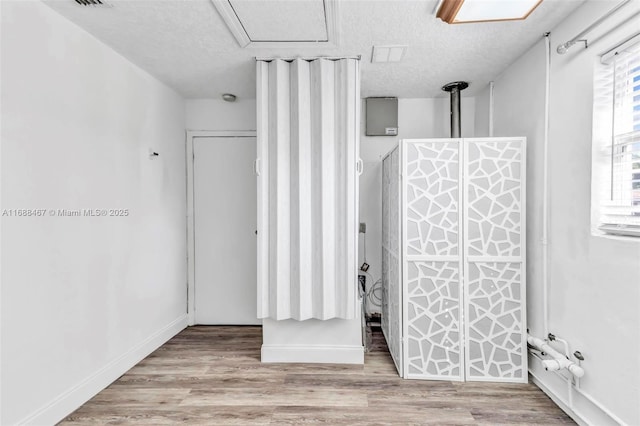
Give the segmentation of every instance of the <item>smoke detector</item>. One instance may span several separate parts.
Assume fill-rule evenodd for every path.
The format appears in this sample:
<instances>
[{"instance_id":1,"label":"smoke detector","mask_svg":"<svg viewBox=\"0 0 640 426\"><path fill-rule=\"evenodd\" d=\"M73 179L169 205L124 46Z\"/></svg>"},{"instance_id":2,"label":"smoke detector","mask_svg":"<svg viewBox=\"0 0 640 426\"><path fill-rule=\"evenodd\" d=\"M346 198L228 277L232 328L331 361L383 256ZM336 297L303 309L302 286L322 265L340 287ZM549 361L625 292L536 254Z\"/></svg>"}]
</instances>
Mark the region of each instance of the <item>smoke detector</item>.
<instances>
[{"instance_id":1,"label":"smoke detector","mask_svg":"<svg viewBox=\"0 0 640 426\"><path fill-rule=\"evenodd\" d=\"M235 102L236 100L236 96L233 94L227 93L225 93L221 96L224 101L229 102Z\"/></svg>"}]
</instances>

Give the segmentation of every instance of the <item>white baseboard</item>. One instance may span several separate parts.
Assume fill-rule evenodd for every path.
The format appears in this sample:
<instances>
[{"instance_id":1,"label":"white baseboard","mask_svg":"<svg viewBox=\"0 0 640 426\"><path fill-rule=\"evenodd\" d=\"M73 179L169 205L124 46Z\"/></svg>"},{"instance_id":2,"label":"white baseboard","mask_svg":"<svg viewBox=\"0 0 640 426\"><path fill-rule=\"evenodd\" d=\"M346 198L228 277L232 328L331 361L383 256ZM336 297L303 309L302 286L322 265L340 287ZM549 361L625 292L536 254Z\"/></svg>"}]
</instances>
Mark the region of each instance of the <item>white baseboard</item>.
<instances>
[{"instance_id":1,"label":"white baseboard","mask_svg":"<svg viewBox=\"0 0 640 426\"><path fill-rule=\"evenodd\" d=\"M362 346L338 346L316 345L273 345L263 344L261 351L261 361L265 363L325 363L348 364L364 364L364 350Z\"/></svg>"},{"instance_id":2,"label":"white baseboard","mask_svg":"<svg viewBox=\"0 0 640 426\"><path fill-rule=\"evenodd\" d=\"M529 376L532 382L539 388L561 409L580 426L596 425L603 426L617 426L627 424L596 401L582 391L577 391L574 387L569 398L569 389L565 380L561 378L553 372L545 371L542 367L539 360L534 357L530 357L529 370Z\"/></svg>"},{"instance_id":3,"label":"white baseboard","mask_svg":"<svg viewBox=\"0 0 640 426\"><path fill-rule=\"evenodd\" d=\"M584 420L581 416L577 415L574 411L570 409L568 405L536 376L533 373L529 372L529 375L533 384L534 384L539 388L563 411L576 422L579 426L587 426L590 424Z\"/></svg>"},{"instance_id":4,"label":"white baseboard","mask_svg":"<svg viewBox=\"0 0 640 426\"><path fill-rule=\"evenodd\" d=\"M19 421L18 425L51 425L56 424L94 396L151 353L186 327L188 320L186 314L176 319L122 355L106 365L84 380L66 391L30 415Z\"/></svg>"}]
</instances>

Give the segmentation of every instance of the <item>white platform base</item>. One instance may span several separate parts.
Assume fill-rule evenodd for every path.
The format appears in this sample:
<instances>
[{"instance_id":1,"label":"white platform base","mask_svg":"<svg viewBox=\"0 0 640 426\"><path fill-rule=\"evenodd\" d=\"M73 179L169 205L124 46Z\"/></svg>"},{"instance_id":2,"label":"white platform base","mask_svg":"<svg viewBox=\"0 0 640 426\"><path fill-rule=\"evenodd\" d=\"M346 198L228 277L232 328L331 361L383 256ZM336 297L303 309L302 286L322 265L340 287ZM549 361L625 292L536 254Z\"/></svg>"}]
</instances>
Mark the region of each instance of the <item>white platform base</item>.
<instances>
[{"instance_id":1,"label":"white platform base","mask_svg":"<svg viewBox=\"0 0 640 426\"><path fill-rule=\"evenodd\" d=\"M261 361L265 363L324 363L347 364L364 364L364 348L361 346L324 346L302 345L269 345L263 344L261 351Z\"/></svg>"},{"instance_id":2,"label":"white platform base","mask_svg":"<svg viewBox=\"0 0 640 426\"><path fill-rule=\"evenodd\" d=\"M123 374L174 336L187 327L187 314L178 318L149 337L81 382L66 391L32 414L18 422L19 425L37 425L56 424L113 382Z\"/></svg>"}]
</instances>

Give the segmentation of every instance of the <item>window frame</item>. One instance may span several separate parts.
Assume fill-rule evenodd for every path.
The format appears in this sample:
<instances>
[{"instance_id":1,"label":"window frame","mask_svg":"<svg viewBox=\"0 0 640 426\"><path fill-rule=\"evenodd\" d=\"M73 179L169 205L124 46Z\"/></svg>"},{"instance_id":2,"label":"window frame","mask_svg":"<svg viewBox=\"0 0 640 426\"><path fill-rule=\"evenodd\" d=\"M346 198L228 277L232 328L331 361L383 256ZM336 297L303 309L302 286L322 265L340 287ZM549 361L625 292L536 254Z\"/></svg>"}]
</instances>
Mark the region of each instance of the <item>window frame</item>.
<instances>
[{"instance_id":1,"label":"window frame","mask_svg":"<svg viewBox=\"0 0 640 426\"><path fill-rule=\"evenodd\" d=\"M640 242L640 213L635 212L636 201L633 187L635 171L634 164L636 155L640 154L640 148L636 147L635 137L640 137L640 121L636 116L640 114L634 105L635 97L640 95L640 81L632 80L632 94L630 118L631 132L616 134L615 121L618 116L616 110L617 77L616 61L620 54L637 56L640 64L640 34L636 34L598 58L594 71L593 104L592 163L592 234L602 236L629 237ZM631 135L632 141L627 144L634 147L628 152L632 155L627 159L630 163L629 195L619 192L614 187L616 173L621 173L617 169L624 166L624 149L620 143L620 138L626 134ZM630 197L628 204L624 204L624 197ZM640 174L640 167L636 170Z\"/></svg>"}]
</instances>

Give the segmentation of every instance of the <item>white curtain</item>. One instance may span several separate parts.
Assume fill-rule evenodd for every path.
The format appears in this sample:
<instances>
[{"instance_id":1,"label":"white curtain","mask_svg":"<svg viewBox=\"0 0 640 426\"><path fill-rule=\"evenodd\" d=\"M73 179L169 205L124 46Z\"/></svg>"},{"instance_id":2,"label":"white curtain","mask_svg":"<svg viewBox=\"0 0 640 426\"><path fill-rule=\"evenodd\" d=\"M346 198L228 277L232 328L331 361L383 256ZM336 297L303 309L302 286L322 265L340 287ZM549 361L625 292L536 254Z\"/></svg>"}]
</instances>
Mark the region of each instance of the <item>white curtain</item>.
<instances>
[{"instance_id":1,"label":"white curtain","mask_svg":"<svg viewBox=\"0 0 640 426\"><path fill-rule=\"evenodd\" d=\"M357 251L358 163L360 93L358 60L352 59L338 59L291 60L257 60L257 127L258 147L256 167L258 174L258 318L305 320L309 319L354 318L356 310L357 276Z\"/></svg>"}]
</instances>

